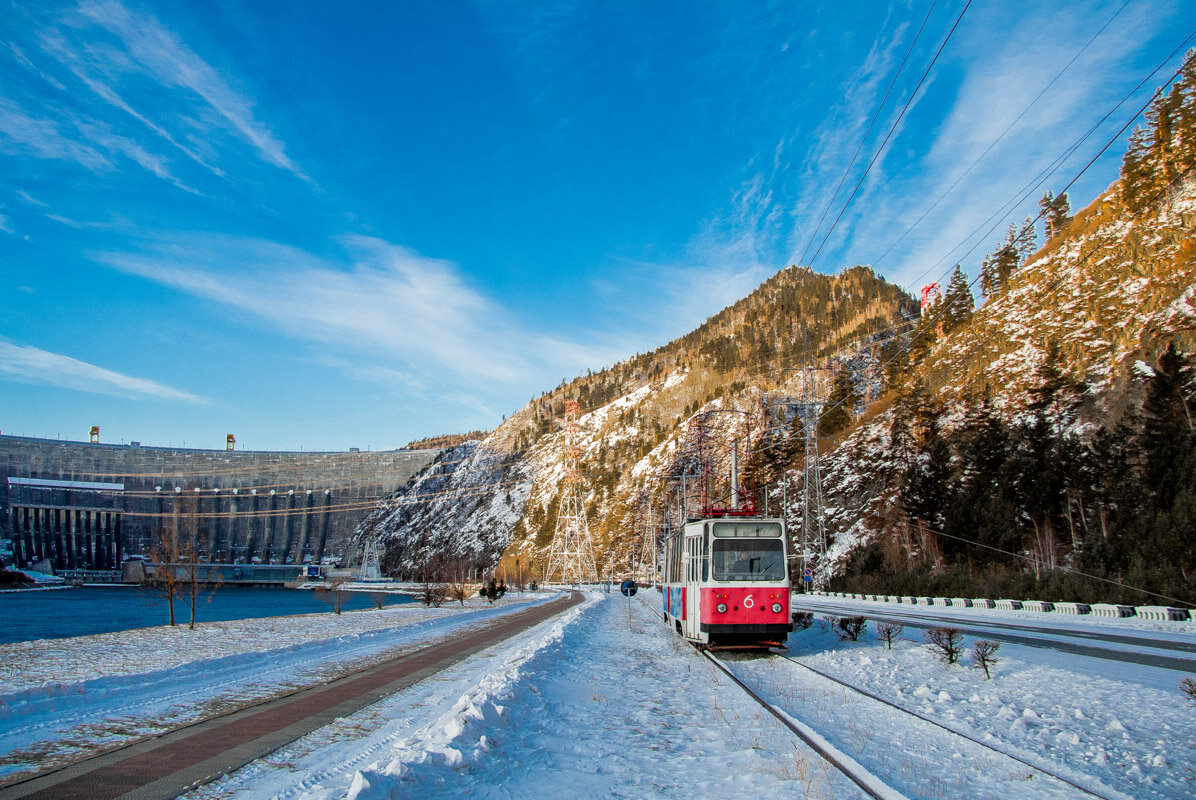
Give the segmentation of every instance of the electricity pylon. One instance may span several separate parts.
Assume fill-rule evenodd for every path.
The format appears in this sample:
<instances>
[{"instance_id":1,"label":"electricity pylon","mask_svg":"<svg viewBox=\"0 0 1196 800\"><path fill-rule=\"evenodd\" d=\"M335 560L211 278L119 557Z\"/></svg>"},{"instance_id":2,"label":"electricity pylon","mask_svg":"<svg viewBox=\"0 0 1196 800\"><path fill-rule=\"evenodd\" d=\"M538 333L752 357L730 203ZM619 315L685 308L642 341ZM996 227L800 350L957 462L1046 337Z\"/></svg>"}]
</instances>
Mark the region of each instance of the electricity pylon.
<instances>
[{"instance_id":1,"label":"electricity pylon","mask_svg":"<svg viewBox=\"0 0 1196 800\"><path fill-rule=\"evenodd\" d=\"M803 568L808 567L811 556L816 556L820 564L825 562L827 543L824 521L821 473L819 460L817 428L823 405L822 393L818 384L819 371L830 372L825 368L820 368L811 364L801 370L800 409L805 437L803 480L802 519L802 539L801 543ZM821 580L816 579L814 588L821 588Z\"/></svg>"},{"instance_id":2,"label":"electricity pylon","mask_svg":"<svg viewBox=\"0 0 1196 800\"><path fill-rule=\"evenodd\" d=\"M359 576L359 580L366 581L381 581L382 577L380 563L381 557L378 537L374 536L366 540L363 545L363 553Z\"/></svg>"},{"instance_id":3,"label":"electricity pylon","mask_svg":"<svg viewBox=\"0 0 1196 800\"><path fill-rule=\"evenodd\" d=\"M571 584L593 583L598 579L592 540L584 507L580 472L577 464L581 451L578 417L579 403L571 400L566 402L564 423L565 441L565 464L564 491L560 501L556 525L544 579L551 583L558 574L560 583Z\"/></svg>"}]
</instances>

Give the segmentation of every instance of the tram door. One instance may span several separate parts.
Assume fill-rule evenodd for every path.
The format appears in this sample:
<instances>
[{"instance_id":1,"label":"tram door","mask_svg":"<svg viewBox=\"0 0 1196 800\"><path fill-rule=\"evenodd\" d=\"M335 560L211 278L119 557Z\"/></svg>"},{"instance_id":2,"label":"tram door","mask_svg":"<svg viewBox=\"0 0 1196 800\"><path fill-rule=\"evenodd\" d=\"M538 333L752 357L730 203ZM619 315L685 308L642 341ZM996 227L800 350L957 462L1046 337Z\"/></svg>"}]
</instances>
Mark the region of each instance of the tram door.
<instances>
[{"instance_id":1,"label":"tram door","mask_svg":"<svg viewBox=\"0 0 1196 800\"><path fill-rule=\"evenodd\" d=\"M703 553L703 526L699 524L692 527L687 526L685 540L685 603L686 607L685 634L687 638L696 639L700 638L700 584L703 568L708 570Z\"/></svg>"}]
</instances>

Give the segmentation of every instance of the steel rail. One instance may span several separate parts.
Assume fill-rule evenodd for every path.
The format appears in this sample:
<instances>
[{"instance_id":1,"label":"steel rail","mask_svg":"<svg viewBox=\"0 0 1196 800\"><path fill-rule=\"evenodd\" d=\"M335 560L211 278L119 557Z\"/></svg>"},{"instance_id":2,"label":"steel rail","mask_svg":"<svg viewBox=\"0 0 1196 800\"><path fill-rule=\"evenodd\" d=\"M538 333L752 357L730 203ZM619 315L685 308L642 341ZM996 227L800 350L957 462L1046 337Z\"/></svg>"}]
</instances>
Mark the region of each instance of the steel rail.
<instances>
[{"instance_id":1,"label":"steel rail","mask_svg":"<svg viewBox=\"0 0 1196 800\"><path fill-rule=\"evenodd\" d=\"M773 653L777 656L793 664L847 689L918 719L1017 762L1035 771L1055 779L1100 800L1115 800L1115 798L1100 793L1018 756L921 714L860 688L799 661L794 657L780 653Z\"/></svg>"},{"instance_id":2,"label":"steel rail","mask_svg":"<svg viewBox=\"0 0 1196 800\"><path fill-rule=\"evenodd\" d=\"M845 763L838 754L828 749L823 743L812 737L792 720L786 713L769 703L737 676L719 659L705 650L697 650L707 659L744 691L749 696L826 761L837 769L874 800L890 800L897 795L896 791L885 785L883 790L873 784L881 780L870 774L861 775L859 769Z\"/></svg>"}]
</instances>

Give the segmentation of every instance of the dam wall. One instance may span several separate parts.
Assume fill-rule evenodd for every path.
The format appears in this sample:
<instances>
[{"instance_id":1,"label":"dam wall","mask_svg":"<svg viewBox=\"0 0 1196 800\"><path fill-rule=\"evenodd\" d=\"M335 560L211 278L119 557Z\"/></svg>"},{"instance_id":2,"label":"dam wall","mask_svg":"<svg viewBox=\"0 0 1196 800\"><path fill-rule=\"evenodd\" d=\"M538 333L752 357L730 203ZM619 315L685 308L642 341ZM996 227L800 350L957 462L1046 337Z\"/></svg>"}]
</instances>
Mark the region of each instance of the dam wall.
<instances>
[{"instance_id":1,"label":"dam wall","mask_svg":"<svg viewBox=\"0 0 1196 800\"><path fill-rule=\"evenodd\" d=\"M150 556L166 532L206 562L232 564L291 564L333 562L356 557L349 540L360 519L434 460L438 450L303 452L204 450L104 444L0 435L0 536L11 540L11 560L24 567L46 560L56 569L114 569L129 555Z\"/></svg>"}]
</instances>

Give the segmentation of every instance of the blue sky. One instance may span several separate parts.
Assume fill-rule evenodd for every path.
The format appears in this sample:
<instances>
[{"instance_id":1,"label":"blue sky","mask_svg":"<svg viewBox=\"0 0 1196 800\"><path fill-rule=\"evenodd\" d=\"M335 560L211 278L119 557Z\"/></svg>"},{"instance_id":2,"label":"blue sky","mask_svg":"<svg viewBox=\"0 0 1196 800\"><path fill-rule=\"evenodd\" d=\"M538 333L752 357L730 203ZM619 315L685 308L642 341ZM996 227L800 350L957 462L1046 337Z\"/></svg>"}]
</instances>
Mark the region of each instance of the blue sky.
<instances>
[{"instance_id":1,"label":"blue sky","mask_svg":"<svg viewBox=\"0 0 1196 800\"><path fill-rule=\"evenodd\" d=\"M657 346L687 331L788 264L805 263L824 273L862 262L912 291L961 262L969 273L1046 189L1064 186L1179 64L1176 57L1025 200L1020 192L1196 29L1196 6L1182 0L1048 3L990 0L922 2L400 2L394 3L88 0L6 4L0 17L0 432L81 440L98 424L105 442L220 448L231 431L242 449L386 449L426 435L490 427L560 381ZM895 132L820 252L814 230L838 184L847 175L831 220L890 129ZM1085 204L1116 178L1125 137L1072 188L1073 206ZM959 25L899 123L903 107L956 19Z\"/></svg>"}]
</instances>

